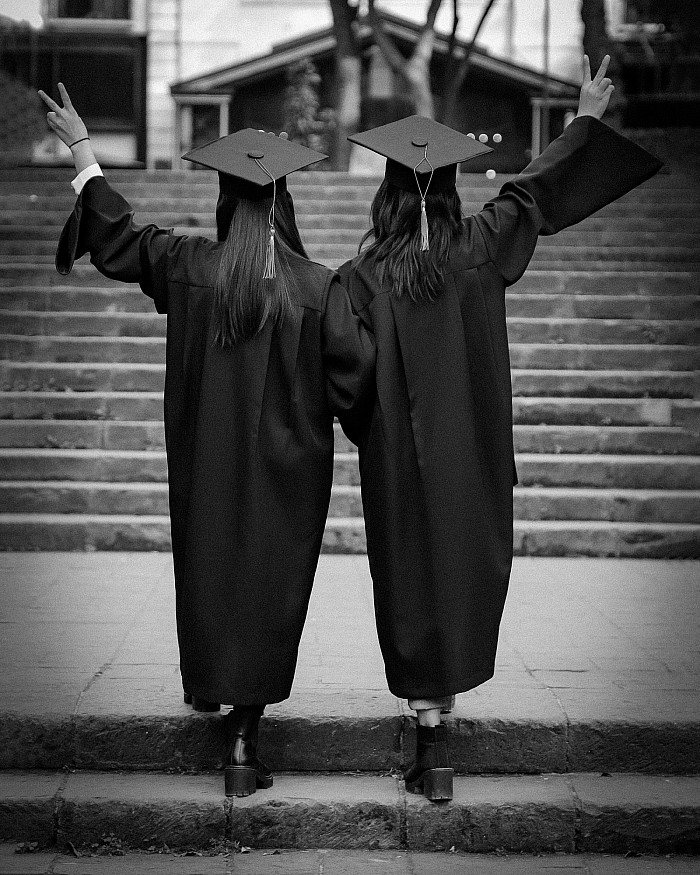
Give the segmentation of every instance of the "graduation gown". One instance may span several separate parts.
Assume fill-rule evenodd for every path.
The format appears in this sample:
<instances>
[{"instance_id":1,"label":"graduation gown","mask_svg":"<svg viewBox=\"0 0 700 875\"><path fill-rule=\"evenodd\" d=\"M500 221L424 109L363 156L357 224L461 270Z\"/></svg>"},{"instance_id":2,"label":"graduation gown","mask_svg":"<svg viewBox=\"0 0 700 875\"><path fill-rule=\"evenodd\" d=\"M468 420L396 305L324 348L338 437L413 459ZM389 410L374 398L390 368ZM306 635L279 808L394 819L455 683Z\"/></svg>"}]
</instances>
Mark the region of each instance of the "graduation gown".
<instances>
[{"instance_id":1,"label":"graduation gown","mask_svg":"<svg viewBox=\"0 0 700 875\"><path fill-rule=\"evenodd\" d=\"M347 430L359 445L362 493L379 640L390 690L401 698L442 697L473 688L493 675L499 625L507 592L513 549L512 487L516 481L513 449L511 385L504 289L522 276L533 254L538 237L573 225L653 175L661 165L654 157L594 118L577 118L549 147L477 214L464 219L460 236L453 244L437 300L421 304L393 294L390 281L380 286L371 260L348 262L339 269L356 311L375 335L377 345L376 398L372 415L358 432L354 422L347 422Z\"/></svg>"},{"instance_id":2,"label":"graduation gown","mask_svg":"<svg viewBox=\"0 0 700 875\"><path fill-rule=\"evenodd\" d=\"M136 227L129 204L100 177L88 180L62 233L56 260L58 271L68 273L75 258L89 251L93 265L106 276L126 282L138 282L160 313L167 313L166 366L164 412L182 685L188 692L211 701L240 704L269 703L284 700L290 694L299 643L323 535L333 476L333 415L351 415L373 384L374 343L350 308L346 293L333 271L298 256L291 260L297 287L294 314L278 327L268 324L253 338L224 350L213 342L211 326L213 291L210 279L223 245L200 237L178 236L154 226Z\"/></svg>"}]
</instances>

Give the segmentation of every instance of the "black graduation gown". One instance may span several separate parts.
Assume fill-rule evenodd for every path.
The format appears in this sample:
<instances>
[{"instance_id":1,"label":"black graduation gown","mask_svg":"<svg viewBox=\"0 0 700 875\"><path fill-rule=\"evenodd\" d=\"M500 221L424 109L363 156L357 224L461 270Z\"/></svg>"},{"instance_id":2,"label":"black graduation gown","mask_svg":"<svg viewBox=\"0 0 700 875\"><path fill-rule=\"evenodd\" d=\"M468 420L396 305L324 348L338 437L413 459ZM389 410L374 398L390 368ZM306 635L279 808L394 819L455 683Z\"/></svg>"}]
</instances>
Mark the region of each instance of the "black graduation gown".
<instances>
[{"instance_id":1,"label":"black graduation gown","mask_svg":"<svg viewBox=\"0 0 700 875\"><path fill-rule=\"evenodd\" d=\"M129 204L101 177L88 180L62 233L56 260L58 271L68 273L74 258L88 252L100 273L118 280L139 283L160 313L167 313L166 367L164 409L178 629L183 687L194 695L213 701L241 704L269 703L283 700L290 694L298 648L323 535L333 476L333 415L351 416L367 390L373 391L374 342L351 311L346 293L333 271L299 257L292 262L298 290L294 315L280 327L266 326L256 337L224 351L211 340L212 292L210 276L223 245L203 238L178 236L154 226L136 227Z\"/></svg>"},{"instance_id":2,"label":"black graduation gown","mask_svg":"<svg viewBox=\"0 0 700 875\"><path fill-rule=\"evenodd\" d=\"M390 691L402 698L440 697L471 689L493 675L498 632L512 563L513 537L512 487L516 480L513 450L511 386L504 289L522 276L533 254L538 235L554 233L577 222L653 175L661 165L654 157L594 118L579 118L476 216L465 217L459 242L453 246L440 292L434 303L417 303L393 296L390 283L378 284L371 260L348 262L339 269L356 312L375 334L377 346L377 396L371 418L360 431L349 421L346 429L359 445L363 502L378 631Z\"/></svg>"}]
</instances>

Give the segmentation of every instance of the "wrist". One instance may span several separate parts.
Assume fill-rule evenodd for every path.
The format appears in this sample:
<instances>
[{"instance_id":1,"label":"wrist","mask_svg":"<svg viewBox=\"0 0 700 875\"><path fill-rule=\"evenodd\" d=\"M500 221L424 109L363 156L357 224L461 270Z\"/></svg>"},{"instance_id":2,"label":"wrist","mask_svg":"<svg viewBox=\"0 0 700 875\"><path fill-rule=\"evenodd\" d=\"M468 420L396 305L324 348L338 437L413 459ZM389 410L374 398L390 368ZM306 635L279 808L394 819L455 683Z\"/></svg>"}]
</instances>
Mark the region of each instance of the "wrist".
<instances>
[{"instance_id":1,"label":"wrist","mask_svg":"<svg viewBox=\"0 0 700 875\"><path fill-rule=\"evenodd\" d=\"M89 139L86 139L76 143L70 148L75 166L75 169L78 174L96 161L92 147Z\"/></svg>"}]
</instances>

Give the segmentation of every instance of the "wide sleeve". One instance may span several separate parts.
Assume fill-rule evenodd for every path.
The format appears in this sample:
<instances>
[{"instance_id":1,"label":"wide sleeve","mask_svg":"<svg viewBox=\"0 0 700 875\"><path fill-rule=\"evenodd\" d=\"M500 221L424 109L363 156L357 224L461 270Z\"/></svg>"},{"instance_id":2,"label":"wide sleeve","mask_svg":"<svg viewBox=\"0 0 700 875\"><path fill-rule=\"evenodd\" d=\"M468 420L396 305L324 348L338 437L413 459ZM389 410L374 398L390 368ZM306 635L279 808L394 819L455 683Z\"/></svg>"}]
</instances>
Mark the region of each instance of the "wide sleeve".
<instances>
[{"instance_id":1,"label":"wide sleeve","mask_svg":"<svg viewBox=\"0 0 700 875\"><path fill-rule=\"evenodd\" d=\"M168 265L176 257L182 238L154 225L139 226L134 221L133 211L127 201L109 185L102 176L89 179L78 196L75 206L61 233L55 258L56 270L64 276L71 271L74 261L86 253L90 254L92 264L105 276L125 282L138 282L145 293L154 300L156 309L160 314L168 311L167 289Z\"/></svg>"},{"instance_id":2,"label":"wide sleeve","mask_svg":"<svg viewBox=\"0 0 700 875\"><path fill-rule=\"evenodd\" d=\"M374 384L376 350L374 336L353 313L348 296L338 278L334 276L328 288L322 320L322 353L326 378L326 389L329 406L333 414L350 421L362 417L372 404Z\"/></svg>"},{"instance_id":3,"label":"wide sleeve","mask_svg":"<svg viewBox=\"0 0 700 875\"><path fill-rule=\"evenodd\" d=\"M483 236L489 257L501 274L507 284L512 284L522 276L533 254L538 235L551 235L582 220L620 197L658 172L663 164L647 151L594 117L583 116L574 119L552 143L516 177L503 186L497 197L472 218Z\"/></svg>"}]
</instances>

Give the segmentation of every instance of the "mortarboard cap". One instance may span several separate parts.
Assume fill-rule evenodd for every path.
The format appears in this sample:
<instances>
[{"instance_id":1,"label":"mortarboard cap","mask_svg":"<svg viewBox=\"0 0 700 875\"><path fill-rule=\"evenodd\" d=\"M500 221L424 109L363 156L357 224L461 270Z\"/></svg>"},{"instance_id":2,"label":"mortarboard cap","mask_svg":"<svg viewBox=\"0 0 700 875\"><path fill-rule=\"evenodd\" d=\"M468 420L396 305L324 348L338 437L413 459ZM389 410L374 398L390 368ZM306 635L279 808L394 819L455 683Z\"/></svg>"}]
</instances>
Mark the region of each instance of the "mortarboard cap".
<instances>
[{"instance_id":1,"label":"mortarboard cap","mask_svg":"<svg viewBox=\"0 0 700 875\"><path fill-rule=\"evenodd\" d=\"M301 145L258 130L247 128L194 149L181 157L218 171L220 192L217 214L218 236L221 240L224 223L227 235L233 213L233 199L240 198L251 200L273 199L269 214L269 233L263 279L274 279L276 274L275 261L275 197L277 188L286 189L285 176L329 157Z\"/></svg>"},{"instance_id":2,"label":"mortarboard cap","mask_svg":"<svg viewBox=\"0 0 700 875\"><path fill-rule=\"evenodd\" d=\"M491 148L466 135L426 117L415 115L348 137L350 141L369 149L387 158L385 177L387 181L406 191L416 192L423 195L433 170L429 186L430 194L448 190L455 186L457 164L491 151Z\"/></svg>"},{"instance_id":3,"label":"mortarboard cap","mask_svg":"<svg viewBox=\"0 0 700 875\"><path fill-rule=\"evenodd\" d=\"M257 200L273 196L273 179L280 182L286 175L329 157L301 145L265 132L247 128L216 140L187 152L182 158L218 171L221 189L236 197Z\"/></svg>"}]
</instances>

